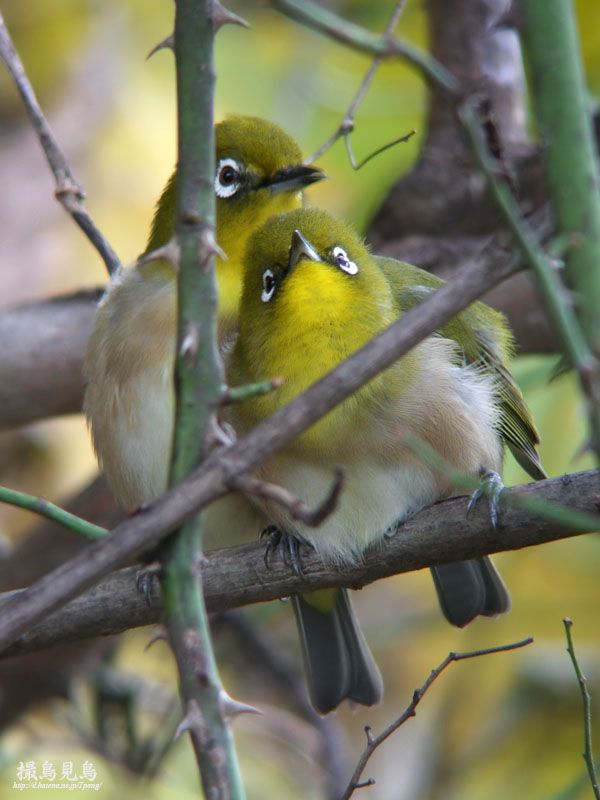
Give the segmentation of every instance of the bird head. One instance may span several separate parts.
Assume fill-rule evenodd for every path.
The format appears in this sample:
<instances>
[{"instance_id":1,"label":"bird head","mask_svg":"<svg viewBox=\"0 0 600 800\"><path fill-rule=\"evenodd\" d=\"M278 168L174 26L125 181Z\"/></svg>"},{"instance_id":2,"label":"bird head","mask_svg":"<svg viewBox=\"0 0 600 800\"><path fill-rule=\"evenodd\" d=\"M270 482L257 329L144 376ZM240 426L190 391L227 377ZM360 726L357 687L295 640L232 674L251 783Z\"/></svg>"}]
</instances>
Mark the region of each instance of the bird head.
<instances>
[{"instance_id":1,"label":"bird head","mask_svg":"<svg viewBox=\"0 0 600 800\"><path fill-rule=\"evenodd\" d=\"M297 394L365 343L395 319L394 305L388 282L372 258L362 239L348 226L322 209L298 209L270 218L250 239L244 262L244 279L239 315L239 335L234 355L244 379L253 380L282 376L286 380L276 396L287 401Z\"/></svg>"},{"instance_id":2,"label":"bird head","mask_svg":"<svg viewBox=\"0 0 600 800\"><path fill-rule=\"evenodd\" d=\"M247 241L252 232L272 215L302 206L302 189L326 176L320 169L303 165L299 145L281 127L262 118L233 115L215 126L216 151L214 185L216 200L216 239L227 260L217 259L217 274L220 295L219 312L221 317L236 317L241 283L241 263ZM174 171L158 202L145 255L165 245L174 234L177 171Z\"/></svg>"}]
</instances>

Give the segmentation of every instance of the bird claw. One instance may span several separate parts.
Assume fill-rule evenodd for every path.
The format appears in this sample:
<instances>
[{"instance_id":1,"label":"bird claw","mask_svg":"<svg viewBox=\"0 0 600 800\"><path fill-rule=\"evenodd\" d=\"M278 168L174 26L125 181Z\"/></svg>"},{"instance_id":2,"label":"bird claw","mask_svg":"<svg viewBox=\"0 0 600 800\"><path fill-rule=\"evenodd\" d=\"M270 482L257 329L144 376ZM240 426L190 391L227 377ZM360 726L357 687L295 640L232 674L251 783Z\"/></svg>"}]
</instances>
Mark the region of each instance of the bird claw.
<instances>
[{"instance_id":1,"label":"bird claw","mask_svg":"<svg viewBox=\"0 0 600 800\"><path fill-rule=\"evenodd\" d=\"M267 568L271 567L271 554L275 552L281 545L284 563L300 578L304 577L300 547L303 543L309 547L313 547L310 543L296 535L289 534L282 531L275 525L269 524L260 532L259 539L261 540L268 537L264 553L264 561Z\"/></svg>"},{"instance_id":2,"label":"bird claw","mask_svg":"<svg viewBox=\"0 0 600 800\"><path fill-rule=\"evenodd\" d=\"M501 477L498 473L493 470L487 470L481 474L481 481L479 486L473 493L467 507L467 517L480 498L485 495L488 499L489 511L493 528L496 530L498 526L499 510L499 503L500 495L504 487Z\"/></svg>"},{"instance_id":3,"label":"bird claw","mask_svg":"<svg viewBox=\"0 0 600 800\"><path fill-rule=\"evenodd\" d=\"M156 581L161 577L162 571L162 563L155 561L146 565L138 570L135 577L136 590L143 596L148 606L153 607L155 604L153 596L157 590L157 585Z\"/></svg>"}]
</instances>

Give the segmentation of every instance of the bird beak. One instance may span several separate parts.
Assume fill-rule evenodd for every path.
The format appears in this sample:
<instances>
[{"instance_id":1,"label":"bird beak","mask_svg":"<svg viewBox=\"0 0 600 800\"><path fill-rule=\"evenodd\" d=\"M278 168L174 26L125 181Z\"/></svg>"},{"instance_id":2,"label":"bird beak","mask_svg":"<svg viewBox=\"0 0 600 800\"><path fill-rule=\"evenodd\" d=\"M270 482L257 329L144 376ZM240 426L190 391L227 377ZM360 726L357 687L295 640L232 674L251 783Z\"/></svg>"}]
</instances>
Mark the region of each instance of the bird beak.
<instances>
[{"instance_id":1,"label":"bird beak","mask_svg":"<svg viewBox=\"0 0 600 800\"><path fill-rule=\"evenodd\" d=\"M261 187L269 187L274 192L284 192L293 191L304 187L321 180L327 177L323 171L317 168L301 165L293 165L279 170L272 178L268 179L261 183Z\"/></svg>"},{"instance_id":2,"label":"bird beak","mask_svg":"<svg viewBox=\"0 0 600 800\"><path fill-rule=\"evenodd\" d=\"M322 259L313 247L303 235L297 229L293 231L290 252L288 268L288 273L294 269L300 260L302 255L315 262L322 262Z\"/></svg>"}]
</instances>

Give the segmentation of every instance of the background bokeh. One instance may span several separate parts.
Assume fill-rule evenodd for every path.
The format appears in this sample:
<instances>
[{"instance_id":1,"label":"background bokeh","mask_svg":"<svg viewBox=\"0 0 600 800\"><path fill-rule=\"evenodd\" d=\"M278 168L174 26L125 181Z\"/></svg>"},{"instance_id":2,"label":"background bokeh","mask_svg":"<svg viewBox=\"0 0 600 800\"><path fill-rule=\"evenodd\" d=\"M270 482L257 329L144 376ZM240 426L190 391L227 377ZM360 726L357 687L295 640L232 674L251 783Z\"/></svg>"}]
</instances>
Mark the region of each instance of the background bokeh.
<instances>
[{"instance_id":1,"label":"background bokeh","mask_svg":"<svg viewBox=\"0 0 600 800\"><path fill-rule=\"evenodd\" d=\"M527 649L452 665L423 701L416 716L375 754L365 773L378 781L359 795L366 799L504 800L508 797L582 800L592 795L582 758L583 732L579 691L565 647L562 617L571 616L578 651L596 706L600 708L599 539L594 535L496 557L513 597L513 611L502 619L477 621L461 632L442 621L429 575L424 571L382 581L357 595L356 607L386 683L384 704L375 709L341 710L336 714L349 773L364 744L364 724L378 731L404 710L416 688L449 651L483 648L533 636L536 643ZM174 164L176 153L174 66L171 53L163 50L146 62L148 51L172 30L173 3L164 0L2 0L2 11L42 104L78 178L88 192L87 209L125 262L143 250L155 200ZM259 3L239 2L230 6L252 23L250 31L229 25L217 36L217 117L235 111L267 117L280 123L298 139L305 153L313 152L338 125L370 63L368 59L299 26ZM5 69L0 67L0 308L107 282L102 262L54 199L52 179ZM309 189L309 203L328 207L363 229L388 189L416 158L422 140L426 90L419 76L405 64L383 64L358 113L352 141L358 159L416 127L418 135L374 159L358 173L351 169L341 141L318 162L332 178ZM235 637L223 634L217 646L224 683L233 696L262 708L264 716L242 717L234 727L250 798L322 797L324 780L316 731L295 713L249 657L237 651ZM198 777L186 736L174 746L157 777L144 783L86 744L77 727L91 726L90 688L81 680L70 704L60 701L34 710L7 732L0 744L0 797L9 796L19 761L92 761L103 785L96 797L188 798L198 796ZM92 479L96 467L82 416L44 422L0 436L0 482L59 501ZM513 371L532 409L543 440L541 457L550 476L588 467L592 459L579 453L585 438L582 405L569 375L548 384L555 357L516 358ZM144 653L148 630L127 633L114 661L147 699L139 723L150 732L176 679L171 658L162 642ZM245 612L282 656L293 664L300 664L290 606L274 602ZM600 13L597 0L577 0L576 7L591 98L600 94ZM384 29L392 3L339 0L336 10L375 31ZM427 46L423 3L409 0L398 29L408 40ZM0 533L15 541L33 522L27 513L0 506ZM506 484L523 482L526 475L507 457Z\"/></svg>"}]
</instances>

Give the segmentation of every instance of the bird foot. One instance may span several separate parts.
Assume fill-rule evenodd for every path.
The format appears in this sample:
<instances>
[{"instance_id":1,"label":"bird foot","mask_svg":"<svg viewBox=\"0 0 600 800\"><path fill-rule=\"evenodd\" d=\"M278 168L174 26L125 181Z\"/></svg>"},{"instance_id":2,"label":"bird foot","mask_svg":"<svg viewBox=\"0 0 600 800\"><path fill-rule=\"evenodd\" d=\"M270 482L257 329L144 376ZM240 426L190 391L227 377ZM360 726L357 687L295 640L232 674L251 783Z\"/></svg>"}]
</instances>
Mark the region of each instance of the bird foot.
<instances>
[{"instance_id":1,"label":"bird foot","mask_svg":"<svg viewBox=\"0 0 600 800\"><path fill-rule=\"evenodd\" d=\"M136 589L144 598L148 606L153 607L157 604L156 598L156 594L158 590L158 582L162 573L162 565L158 560L145 565L138 570L135 577Z\"/></svg>"},{"instance_id":2,"label":"bird foot","mask_svg":"<svg viewBox=\"0 0 600 800\"><path fill-rule=\"evenodd\" d=\"M293 570L298 577L304 578L300 548L303 544L312 549L314 549L313 545L306 540L301 538L297 535L289 534L280 530L277 526L270 524L265 527L260 533L259 538L262 540L268 537L264 553L264 562L268 569L271 565L271 556L281 547L284 563Z\"/></svg>"},{"instance_id":3,"label":"bird foot","mask_svg":"<svg viewBox=\"0 0 600 800\"><path fill-rule=\"evenodd\" d=\"M479 499L483 496L487 496L490 516L493 528L496 530L498 526L499 506L500 495L504 487L504 485L500 475L493 470L482 471L480 485L473 493L467 507L467 516Z\"/></svg>"}]
</instances>

